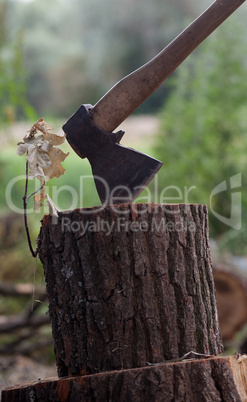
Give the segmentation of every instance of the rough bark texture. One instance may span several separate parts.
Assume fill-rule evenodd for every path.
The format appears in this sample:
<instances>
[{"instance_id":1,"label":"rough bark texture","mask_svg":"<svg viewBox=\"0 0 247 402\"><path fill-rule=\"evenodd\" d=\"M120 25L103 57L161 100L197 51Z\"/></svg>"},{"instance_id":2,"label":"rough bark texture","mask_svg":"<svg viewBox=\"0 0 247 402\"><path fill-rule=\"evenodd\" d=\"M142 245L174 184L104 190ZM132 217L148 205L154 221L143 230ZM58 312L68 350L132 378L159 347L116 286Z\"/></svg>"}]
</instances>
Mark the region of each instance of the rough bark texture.
<instances>
[{"instance_id":1,"label":"rough bark texture","mask_svg":"<svg viewBox=\"0 0 247 402\"><path fill-rule=\"evenodd\" d=\"M218 264L213 267L214 278L216 290L217 305L218 309L220 327L223 340L229 340L233 338L237 331L241 329L247 322L247 279L246 272L243 272L237 268L225 265L220 265Z\"/></svg>"},{"instance_id":2,"label":"rough bark texture","mask_svg":"<svg viewBox=\"0 0 247 402\"><path fill-rule=\"evenodd\" d=\"M213 358L205 360L176 363L169 363L156 366L102 373L84 376L72 377L64 379L54 379L27 384L7 389L2 394L2 402L32 401L73 402L86 401L141 402L170 402L174 401L179 402L239 402L247 400L247 356L242 360L237 360L234 356L229 357Z\"/></svg>"},{"instance_id":3,"label":"rough bark texture","mask_svg":"<svg viewBox=\"0 0 247 402\"><path fill-rule=\"evenodd\" d=\"M214 285L209 248L207 210L205 206L193 205L125 204L115 208L107 207L98 212L96 208L62 212L56 222L50 217L44 218L38 246L40 258L44 267L58 371L60 377L147 366L147 362L155 363L180 357L191 350L201 353L218 354L222 349L217 316Z\"/></svg>"}]
</instances>

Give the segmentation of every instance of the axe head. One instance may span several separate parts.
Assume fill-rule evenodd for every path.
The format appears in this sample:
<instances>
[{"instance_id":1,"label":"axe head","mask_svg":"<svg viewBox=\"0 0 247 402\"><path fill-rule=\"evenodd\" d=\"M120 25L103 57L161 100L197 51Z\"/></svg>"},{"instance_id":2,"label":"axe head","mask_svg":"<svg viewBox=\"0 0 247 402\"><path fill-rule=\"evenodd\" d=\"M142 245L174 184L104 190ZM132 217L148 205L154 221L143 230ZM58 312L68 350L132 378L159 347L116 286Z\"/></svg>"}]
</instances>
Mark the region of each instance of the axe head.
<instances>
[{"instance_id":1,"label":"axe head","mask_svg":"<svg viewBox=\"0 0 247 402\"><path fill-rule=\"evenodd\" d=\"M104 148L101 153L89 158L97 190L102 203L115 204L128 203L134 201L150 182L162 165L162 163L153 158L129 148L113 143Z\"/></svg>"},{"instance_id":2,"label":"axe head","mask_svg":"<svg viewBox=\"0 0 247 402\"><path fill-rule=\"evenodd\" d=\"M91 105L82 105L74 115L67 121L63 127L67 139L71 146L80 157L87 157L91 165L96 186L100 199L103 204L118 204L132 202L145 188L153 178L162 165L162 162L130 148L125 147L119 144L124 132L111 133L105 132L95 125L90 116L90 109Z\"/></svg>"}]
</instances>

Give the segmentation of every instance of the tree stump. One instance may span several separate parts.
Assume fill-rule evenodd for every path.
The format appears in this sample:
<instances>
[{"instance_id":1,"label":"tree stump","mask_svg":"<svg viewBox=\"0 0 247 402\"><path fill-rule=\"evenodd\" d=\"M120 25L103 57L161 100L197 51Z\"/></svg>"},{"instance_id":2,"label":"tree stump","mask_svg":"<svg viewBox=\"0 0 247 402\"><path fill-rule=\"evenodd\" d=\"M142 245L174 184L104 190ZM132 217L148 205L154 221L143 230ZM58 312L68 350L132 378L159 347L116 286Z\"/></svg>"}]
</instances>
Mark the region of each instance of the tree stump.
<instances>
[{"instance_id":1,"label":"tree stump","mask_svg":"<svg viewBox=\"0 0 247 402\"><path fill-rule=\"evenodd\" d=\"M122 205L62 212L56 222L50 215L44 218L39 239L39 255L44 267L58 372L59 377L90 374L105 371L143 367L150 363L156 363L178 358L192 350L199 353L215 355L221 352L222 348L216 308L215 293L209 247L207 210L205 206L197 205L126 204Z\"/></svg>"},{"instance_id":2,"label":"tree stump","mask_svg":"<svg viewBox=\"0 0 247 402\"><path fill-rule=\"evenodd\" d=\"M3 402L18 401L106 401L110 400L119 402L132 401L239 401L247 399L247 356L217 357L181 362L183 355L191 351L203 354L216 355L222 351L208 238L207 207L200 205L125 204L120 206L77 210L60 213L58 219L48 216L44 217L38 243L39 253L44 269L59 378L8 388L2 392Z\"/></svg>"}]
</instances>

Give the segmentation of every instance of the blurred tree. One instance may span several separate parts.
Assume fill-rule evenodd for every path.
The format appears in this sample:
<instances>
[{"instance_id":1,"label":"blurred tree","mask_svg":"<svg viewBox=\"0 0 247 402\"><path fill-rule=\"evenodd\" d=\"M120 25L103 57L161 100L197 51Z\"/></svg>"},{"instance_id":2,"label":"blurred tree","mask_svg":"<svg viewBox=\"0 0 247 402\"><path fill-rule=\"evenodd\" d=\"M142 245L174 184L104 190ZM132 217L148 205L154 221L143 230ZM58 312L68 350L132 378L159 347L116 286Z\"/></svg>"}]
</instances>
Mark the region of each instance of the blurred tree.
<instances>
[{"instance_id":1,"label":"blurred tree","mask_svg":"<svg viewBox=\"0 0 247 402\"><path fill-rule=\"evenodd\" d=\"M0 117L2 122L8 123L12 123L17 119L23 118L34 119L36 115L33 108L30 105L27 99L26 83L25 78L25 72L23 60L22 45L22 35L20 31L14 41L10 43L8 36L6 27L7 27L8 0L5 0L0 3Z\"/></svg>"},{"instance_id":2,"label":"blurred tree","mask_svg":"<svg viewBox=\"0 0 247 402\"><path fill-rule=\"evenodd\" d=\"M225 180L230 188L230 178L240 173L242 181L242 190L247 187L246 164L247 135L247 92L246 69L247 64L246 51L246 36L244 32L244 27L237 18L233 18L216 31L178 70L177 74L173 80L173 92L160 115L160 130L157 138L155 151L157 157L164 161L164 167L159 174L160 188L166 188L166 197L170 196L172 202L178 202L175 196L180 196L179 202L192 202L210 204L210 196L214 188ZM233 246L233 238L237 238L234 251L247 253L246 238L247 214L247 194L242 191L242 201L244 207L242 213L242 231L233 229L229 232L230 228L219 220L212 210L225 217L230 217L231 211L231 191L228 191L220 191L211 199L213 207L209 209L211 237L226 234ZM239 187L232 191L241 191ZM190 190L187 198L186 189Z\"/></svg>"},{"instance_id":3,"label":"blurred tree","mask_svg":"<svg viewBox=\"0 0 247 402\"><path fill-rule=\"evenodd\" d=\"M114 0L92 0L88 2L77 0L67 2L63 0L45 0L26 2L13 2L11 16L8 20L8 32L13 36L20 28L25 32L23 43L28 86L28 97L40 114L55 113L59 115L67 116L71 113L82 103L94 103L113 85L121 78L147 61L155 55L184 28L184 22L186 18L192 20L202 9L200 3L200 11L198 4L190 0L167 0L164 5L163 0L122 0L118 3ZM141 110L150 112L160 106L168 93L167 88L162 87L141 106Z\"/></svg>"}]
</instances>

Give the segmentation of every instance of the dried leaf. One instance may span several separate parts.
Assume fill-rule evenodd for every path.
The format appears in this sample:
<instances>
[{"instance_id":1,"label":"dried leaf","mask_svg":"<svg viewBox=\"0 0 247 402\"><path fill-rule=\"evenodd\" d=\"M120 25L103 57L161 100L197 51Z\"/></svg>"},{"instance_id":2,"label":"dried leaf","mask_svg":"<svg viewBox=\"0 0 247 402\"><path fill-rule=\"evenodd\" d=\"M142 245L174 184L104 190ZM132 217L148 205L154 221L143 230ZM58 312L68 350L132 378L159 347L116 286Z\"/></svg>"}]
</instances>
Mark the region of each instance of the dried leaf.
<instances>
[{"instance_id":1,"label":"dried leaf","mask_svg":"<svg viewBox=\"0 0 247 402\"><path fill-rule=\"evenodd\" d=\"M65 170L62 166L61 163L65 160L69 153L65 153L58 148L52 148L47 154L51 162L51 163L48 167L44 169L44 174L46 178L46 180L48 180L54 177L58 178L62 175L64 174Z\"/></svg>"},{"instance_id":2,"label":"dried leaf","mask_svg":"<svg viewBox=\"0 0 247 402\"><path fill-rule=\"evenodd\" d=\"M65 140L65 135L62 136L51 133L46 132L45 134L44 132L44 140L45 140L49 142L54 146L61 145Z\"/></svg>"},{"instance_id":3,"label":"dried leaf","mask_svg":"<svg viewBox=\"0 0 247 402\"><path fill-rule=\"evenodd\" d=\"M43 135L40 135L35 137L33 136L25 136L23 139L24 142L22 143L28 144L32 144L32 145L36 144L38 145L43 144L41 143L45 140L44 139Z\"/></svg>"},{"instance_id":4,"label":"dried leaf","mask_svg":"<svg viewBox=\"0 0 247 402\"><path fill-rule=\"evenodd\" d=\"M49 208L50 215L57 216L58 211L54 203L46 193L44 188L46 181L54 177L59 178L65 171L61 164L68 155L54 146L61 145L65 140L65 136L58 135L48 132L53 128L48 127L44 119L39 119L31 128L28 135L23 138L23 142L18 143L17 154L22 155L26 153L26 158L28 162L28 178L37 178L41 181L43 190L39 193L34 195L34 207L35 211L39 210L45 200L46 200ZM40 131L41 135L35 135Z\"/></svg>"},{"instance_id":5,"label":"dried leaf","mask_svg":"<svg viewBox=\"0 0 247 402\"><path fill-rule=\"evenodd\" d=\"M29 178L39 177L40 176L45 176L44 171L49 168L52 162L51 161L48 155L48 152L44 152L39 146L30 144L27 151L26 158L28 162L29 168L29 175L28 173Z\"/></svg>"},{"instance_id":6,"label":"dried leaf","mask_svg":"<svg viewBox=\"0 0 247 402\"><path fill-rule=\"evenodd\" d=\"M24 143L18 143L17 153L20 157L21 156L26 152L27 152L29 145Z\"/></svg>"},{"instance_id":7,"label":"dried leaf","mask_svg":"<svg viewBox=\"0 0 247 402\"><path fill-rule=\"evenodd\" d=\"M52 144L50 142L46 141L42 141L42 142L39 146L39 150L41 151L48 152L51 148L52 150Z\"/></svg>"},{"instance_id":8,"label":"dried leaf","mask_svg":"<svg viewBox=\"0 0 247 402\"><path fill-rule=\"evenodd\" d=\"M30 135L33 135L37 133L37 130L41 131L43 134L47 132L47 131L52 129L50 126L49 128L43 118L41 118L35 123L33 125L30 130Z\"/></svg>"},{"instance_id":9,"label":"dried leaf","mask_svg":"<svg viewBox=\"0 0 247 402\"><path fill-rule=\"evenodd\" d=\"M45 193L45 189L43 189L41 193L35 194L33 198L34 200L34 209L35 211L39 211L40 207L43 205L43 201L47 198L47 194Z\"/></svg>"}]
</instances>

